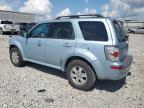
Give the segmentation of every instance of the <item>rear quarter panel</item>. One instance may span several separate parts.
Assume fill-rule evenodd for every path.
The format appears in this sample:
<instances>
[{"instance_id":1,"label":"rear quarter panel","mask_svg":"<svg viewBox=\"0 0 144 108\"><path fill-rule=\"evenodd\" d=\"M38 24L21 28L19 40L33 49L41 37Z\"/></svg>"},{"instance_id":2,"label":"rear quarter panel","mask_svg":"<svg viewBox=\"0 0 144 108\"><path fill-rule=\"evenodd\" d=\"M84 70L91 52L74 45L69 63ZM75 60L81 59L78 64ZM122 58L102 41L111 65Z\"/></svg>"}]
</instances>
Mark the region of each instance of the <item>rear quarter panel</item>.
<instances>
[{"instance_id":1,"label":"rear quarter panel","mask_svg":"<svg viewBox=\"0 0 144 108\"><path fill-rule=\"evenodd\" d=\"M109 66L109 62L106 60L104 46L107 45L113 45L113 40L112 36L113 31L111 31L112 28L111 23L112 22L108 21L104 18L102 19L85 19L75 20L75 27L77 34L76 32L77 38L76 47L75 51L74 56L78 56L83 58L89 61L93 66L98 76L98 77L102 77L107 71L108 68L110 68ZM104 23L107 33L108 39L108 41L90 41L84 40L83 36L78 23L80 21L99 21ZM95 64L92 63L95 62Z\"/></svg>"}]
</instances>

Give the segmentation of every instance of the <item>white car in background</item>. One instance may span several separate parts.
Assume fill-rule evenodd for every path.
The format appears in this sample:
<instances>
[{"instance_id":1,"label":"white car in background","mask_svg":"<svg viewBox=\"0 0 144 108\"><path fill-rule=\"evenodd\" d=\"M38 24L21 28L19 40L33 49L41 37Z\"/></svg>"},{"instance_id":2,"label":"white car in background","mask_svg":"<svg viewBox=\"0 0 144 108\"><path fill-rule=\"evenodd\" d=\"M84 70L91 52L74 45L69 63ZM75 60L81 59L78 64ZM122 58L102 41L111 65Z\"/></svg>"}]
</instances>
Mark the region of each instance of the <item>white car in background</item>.
<instances>
[{"instance_id":1,"label":"white car in background","mask_svg":"<svg viewBox=\"0 0 144 108\"><path fill-rule=\"evenodd\" d=\"M12 21L4 20L0 20L0 34L4 35L2 34L6 35L4 34L9 34L13 35L14 34L18 34L20 30L19 26L14 24Z\"/></svg>"},{"instance_id":2,"label":"white car in background","mask_svg":"<svg viewBox=\"0 0 144 108\"><path fill-rule=\"evenodd\" d=\"M137 28L132 28L128 29L128 33L137 33L144 34L144 27L139 27Z\"/></svg>"}]
</instances>

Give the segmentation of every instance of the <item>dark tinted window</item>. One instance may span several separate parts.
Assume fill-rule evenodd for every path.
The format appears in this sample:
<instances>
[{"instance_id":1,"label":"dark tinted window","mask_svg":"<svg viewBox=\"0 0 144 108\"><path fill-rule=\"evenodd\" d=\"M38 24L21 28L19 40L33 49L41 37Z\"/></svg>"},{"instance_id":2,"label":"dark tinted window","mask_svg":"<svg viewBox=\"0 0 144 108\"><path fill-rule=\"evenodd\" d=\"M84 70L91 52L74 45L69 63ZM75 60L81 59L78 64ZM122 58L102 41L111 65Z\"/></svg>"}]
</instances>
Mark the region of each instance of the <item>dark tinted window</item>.
<instances>
[{"instance_id":1,"label":"dark tinted window","mask_svg":"<svg viewBox=\"0 0 144 108\"><path fill-rule=\"evenodd\" d=\"M30 37L41 38L47 37L48 36L49 24L48 24L44 23L46 24L41 24L37 26L34 28L33 29L30 33Z\"/></svg>"},{"instance_id":2,"label":"dark tinted window","mask_svg":"<svg viewBox=\"0 0 144 108\"><path fill-rule=\"evenodd\" d=\"M79 25L82 32L83 36L85 40L98 41L108 41L108 38L105 26L104 25L102 22L90 21L81 21L80 23L79 21Z\"/></svg>"},{"instance_id":3,"label":"dark tinted window","mask_svg":"<svg viewBox=\"0 0 144 108\"><path fill-rule=\"evenodd\" d=\"M121 42L126 41L126 38L127 34L123 26L123 23L120 21L113 21L113 23L117 36L119 42Z\"/></svg>"},{"instance_id":4,"label":"dark tinted window","mask_svg":"<svg viewBox=\"0 0 144 108\"><path fill-rule=\"evenodd\" d=\"M52 33L51 31L50 36L51 38L60 39L74 39L74 33L72 25L70 22L57 22L55 23L51 23L53 24L52 29Z\"/></svg>"},{"instance_id":5,"label":"dark tinted window","mask_svg":"<svg viewBox=\"0 0 144 108\"><path fill-rule=\"evenodd\" d=\"M1 21L1 24L14 24L10 21Z\"/></svg>"}]
</instances>

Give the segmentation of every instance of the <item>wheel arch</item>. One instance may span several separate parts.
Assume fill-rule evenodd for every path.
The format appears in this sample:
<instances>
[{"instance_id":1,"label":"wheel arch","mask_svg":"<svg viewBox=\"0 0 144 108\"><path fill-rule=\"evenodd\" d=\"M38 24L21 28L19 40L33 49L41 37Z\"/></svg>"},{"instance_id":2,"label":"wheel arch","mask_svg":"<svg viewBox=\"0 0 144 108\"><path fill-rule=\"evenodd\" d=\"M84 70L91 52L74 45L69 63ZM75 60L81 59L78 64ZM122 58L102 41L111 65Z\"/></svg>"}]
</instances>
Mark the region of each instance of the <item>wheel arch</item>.
<instances>
[{"instance_id":1,"label":"wheel arch","mask_svg":"<svg viewBox=\"0 0 144 108\"><path fill-rule=\"evenodd\" d=\"M66 73L66 69L69 63L74 60L81 60L87 63L92 69L93 70L96 77L97 79L97 74L94 68L90 62L90 61L82 57L78 56L71 56L73 57L69 57L66 61L64 65L64 70Z\"/></svg>"},{"instance_id":2,"label":"wheel arch","mask_svg":"<svg viewBox=\"0 0 144 108\"><path fill-rule=\"evenodd\" d=\"M21 48L18 46L14 44L10 44L9 47L9 53L12 48L16 48L20 51L22 58L24 58L24 54Z\"/></svg>"},{"instance_id":3,"label":"wheel arch","mask_svg":"<svg viewBox=\"0 0 144 108\"><path fill-rule=\"evenodd\" d=\"M135 31L133 30L131 30L130 33L135 33Z\"/></svg>"},{"instance_id":4,"label":"wheel arch","mask_svg":"<svg viewBox=\"0 0 144 108\"><path fill-rule=\"evenodd\" d=\"M17 48L17 49L19 48L15 45L10 45L9 47L9 51L13 48Z\"/></svg>"}]
</instances>

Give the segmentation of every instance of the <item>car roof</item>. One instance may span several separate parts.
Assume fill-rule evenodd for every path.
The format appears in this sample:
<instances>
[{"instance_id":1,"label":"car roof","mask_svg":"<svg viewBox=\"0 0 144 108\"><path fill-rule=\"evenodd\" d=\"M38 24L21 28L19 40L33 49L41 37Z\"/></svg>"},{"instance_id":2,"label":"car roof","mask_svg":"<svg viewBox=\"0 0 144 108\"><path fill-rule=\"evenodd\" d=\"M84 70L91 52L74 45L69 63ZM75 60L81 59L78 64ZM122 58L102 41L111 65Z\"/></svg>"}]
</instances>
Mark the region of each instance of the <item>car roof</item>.
<instances>
[{"instance_id":1,"label":"car roof","mask_svg":"<svg viewBox=\"0 0 144 108\"><path fill-rule=\"evenodd\" d=\"M87 14L83 15L76 15L64 16L60 16L55 19L68 18L72 19L75 18L83 18L87 17L96 18L104 18L102 15L98 14Z\"/></svg>"},{"instance_id":2,"label":"car roof","mask_svg":"<svg viewBox=\"0 0 144 108\"><path fill-rule=\"evenodd\" d=\"M51 19L51 20L38 23L39 24L44 23L59 22L65 22L80 21L84 21L89 20L87 21L96 20L106 20L107 19L113 21L118 21L118 20L112 17L103 17L102 15L98 14L89 14L85 15L77 15L63 16L58 17L54 19Z\"/></svg>"},{"instance_id":3,"label":"car roof","mask_svg":"<svg viewBox=\"0 0 144 108\"><path fill-rule=\"evenodd\" d=\"M89 21L93 19L91 18L84 18L78 19L80 18L77 18L73 19L55 19L51 20L38 23L38 24L45 23L59 22L69 22L76 21L89 20ZM104 18L92 18L94 19L98 19L96 20L102 19L106 19Z\"/></svg>"}]
</instances>

